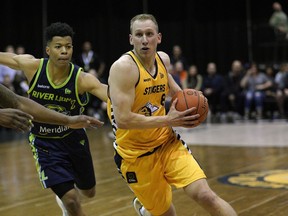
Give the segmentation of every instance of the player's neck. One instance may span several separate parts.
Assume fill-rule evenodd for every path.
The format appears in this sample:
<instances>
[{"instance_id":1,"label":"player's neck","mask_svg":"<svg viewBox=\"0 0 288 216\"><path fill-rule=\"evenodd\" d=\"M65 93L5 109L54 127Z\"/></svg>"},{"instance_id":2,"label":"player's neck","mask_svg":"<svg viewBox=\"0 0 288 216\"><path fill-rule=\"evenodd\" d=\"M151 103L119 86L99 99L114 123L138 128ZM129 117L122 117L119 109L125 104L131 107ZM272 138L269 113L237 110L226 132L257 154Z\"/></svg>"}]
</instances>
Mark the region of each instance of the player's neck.
<instances>
[{"instance_id":1,"label":"player's neck","mask_svg":"<svg viewBox=\"0 0 288 216\"><path fill-rule=\"evenodd\" d=\"M141 58L141 56L140 56L135 52L134 52L136 56L142 65L146 70L147 71L153 76L155 75L156 71L155 59L154 57L152 58Z\"/></svg>"},{"instance_id":2,"label":"player's neck","mask_svg":"<svg viewBox=\"0 0 288 216\"><path fill-rule=\"evenodd\" d=\"M50 65L49 64L48 70L48 74L51 81L56 85L62 84L67 78L69 76L70 72L70 65L66 66L68 67L64 67L58 68L60 67L54 67Z\"/></svg>"}]
</instances>

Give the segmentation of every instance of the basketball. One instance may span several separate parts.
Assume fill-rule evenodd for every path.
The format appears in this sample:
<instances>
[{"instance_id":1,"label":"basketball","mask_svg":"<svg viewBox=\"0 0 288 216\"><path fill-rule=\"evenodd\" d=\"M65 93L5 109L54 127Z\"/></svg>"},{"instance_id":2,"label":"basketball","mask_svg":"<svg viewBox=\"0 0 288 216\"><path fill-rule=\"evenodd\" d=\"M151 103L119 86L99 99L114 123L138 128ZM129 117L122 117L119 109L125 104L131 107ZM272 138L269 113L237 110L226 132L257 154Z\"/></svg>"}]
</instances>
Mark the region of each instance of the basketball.
<instances>
[{"instance_id":1,"label":"basketball","mask_svg":"<svg viewBox=\"0 0 288 216\"><path fill-rule=\"evenodd\" d=\"M196 107L196 111L193 112L192 115L199 114L200 116L198 120L201 123L206 120L208 114L209 108L208 101L206 97L201 93L203 92L193 89L183 89L183 90L176 93L172 98L172 102L177 98L178 100L175 106L176 110L180 111L184 111L190 108L195 107Z\"/></svg>"}]
</instances>

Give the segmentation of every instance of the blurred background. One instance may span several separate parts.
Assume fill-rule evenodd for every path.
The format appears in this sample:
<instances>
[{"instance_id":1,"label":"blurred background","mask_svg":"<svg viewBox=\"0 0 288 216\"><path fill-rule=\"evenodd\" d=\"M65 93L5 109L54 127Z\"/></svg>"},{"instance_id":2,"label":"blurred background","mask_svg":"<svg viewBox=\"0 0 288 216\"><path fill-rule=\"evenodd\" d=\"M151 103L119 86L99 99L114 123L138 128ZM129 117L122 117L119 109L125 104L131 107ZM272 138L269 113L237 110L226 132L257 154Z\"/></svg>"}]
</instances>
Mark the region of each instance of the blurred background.
<instances>
[{"instance_id":1,"label":"blurred background","mask_svg":"<svg viewBox=\"0 0 288 216\"><path fill-rule=\"evenodd\" d=\"M129 43L129 35L130 19L138 13L151 13L157 18L163 38L158 50L164 51L170 55L173 65L171 72L179 81L183 88L196 88L195 84L198 79L192 71L196 68L190 70L190 66L196 66L197 74L201 75L201 85L198 89L203 91L211 105L212 115L217 116L219 123L221 114L226 115L227 111L237 112L236 118L242 118L251 119L251 113L253 109L253 103L258 103L257 98L252 98L254 102L249 98L248 91L256 86L249 86L249 82L240 83L245 74L260 81L257 84L267 87L261 89L261 110L256 110L262 119L264 112L268 114L264 118L286 118L288 111L288 64L286 64L286 54L288 38L288 21L286 13L282 16L285 20L286 30L286 36L277 39L275 28L269 22L275 10L273 6L274 1L270 0L255 1L249 0L234 1L228 0L197 0L179 0L175 1L153 0L125 0L83 1L43 0L32 3L25 1L13 1L3 0L1 4L0 23L0 51L8 51L8 47L15 49L10 52L19 53L17 47L23 47L21 53L29 53L38 58L45 56L45 41L43 35L45 28L53 22L65 22L72 26L75 32L73 60L87 71L96 75L101 81L106 83L108 78L110 65L125 52L132 48ZM97 65L85 67L79 63L79 58L82 54L83 46L88 40L89 44L85 55L92 49L97 56ZM10 79L5 84L16 90L22 87L22 95L28 88L27 84L23 87L23 77L16 81L16 87L9 83L13 82L15 72L10 72ZM105 113L105 109L101 109L101 105L97 100L91 104L92 111L87 114L96 115L95 108ZM285 1L279 1L282 13L288 11L288 7ZM251 69L252 61L258 70L252 73L252 77L247 71ZM176 47L181 56L175 57L172 50ZM241 63L234 75L233 65L236 60L236 64ZM175 63L180 59L182 63L179 65ZM226 104L230 104L230 109L226 108ZM235 85L234 89L228 88Z\"/></svg>"},{"instance_id":2,"label":"blurred background","mask_svg":"<svg viewBox=\"0 0 288 216\"><path fill-rule=\"evenodd\" d=\"M47 25L57 21L66 22L72 26L76 33L74 43L74 55L81 51L81 45L83 41L90 40L98 54L102 56L108 66L122 54L131 48L128 42L129 24L131 17L139 13L146 12L154 14L158 20L163 37L163 41L159 49L171 53L173 45L178 44L182 47L184 53L190 63L197 64L200 70L204 69L208 61L216 61L220 73L224 73L229 70L232 59L239 59L244 62L254 60L260 63L273 62L273 31L268 24L269 18L273 12L272 7L273 1L265 0L261 1L243 0L239 1L221 0L212 1L208 0L179 0L175 1L153 0L126 0L84 1L43 0L32 3L25 1L17 1L3 0L1 4L0 23L1 30L0 39L0 49L4 50L9 43L15 46L22 44L27 52L39 57L43 56L43 30ZM287 6L283 4L283 11Z\"/></svg>"}]
</instances>

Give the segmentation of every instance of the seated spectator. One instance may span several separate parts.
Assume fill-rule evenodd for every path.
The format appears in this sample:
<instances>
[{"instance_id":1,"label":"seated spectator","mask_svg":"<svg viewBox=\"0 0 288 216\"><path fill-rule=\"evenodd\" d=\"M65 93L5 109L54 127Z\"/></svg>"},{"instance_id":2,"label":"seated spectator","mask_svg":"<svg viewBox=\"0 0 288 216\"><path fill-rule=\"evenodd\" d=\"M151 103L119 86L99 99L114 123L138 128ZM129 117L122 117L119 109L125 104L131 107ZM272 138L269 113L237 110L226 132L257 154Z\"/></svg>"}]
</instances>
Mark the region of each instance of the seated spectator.
<instances>
[{"instance_id":1,"label":"seated spectator","mask_svg":"<svg viewBox=\"0 0 288 216\"><path fill-rule=\"evenodd\" d=\"M203 83L203 79L202 75L198 73L198 69L196 65L191 65L190 67L189 65L187 78L182 84L184 89L185 88L190 88L198 90L201 90L202 88Z\"/></svg>"},{"instance_id":2,"label":"seated spectator","mask_svg":"<svg viewBox=\"0 0 288 216\"><path fill-rule=\"evenodd\" d=\"M5 78L5 82L6 86L8 84L7 81L8 81L7 76L9 76L9 80L11 83L11 85L13 81L16 73L16 70L13 69L4 65L0 65L0 83L3 83ZM15 53L15 50L13 46L11 45L7 45L5 49L5 52L14 53Z\"/></svg>"},{"instance_id":3,"label":"seated spectator","mask_svg":"<svg viewBox=\"0 0 288 216\"><path fill-rule=\"evenodd\" d=\"M182 49L180 45L174 45L172 49L172 52L170 56L170 60L172 65L176 65L174 64L178 61L181 61L183 64L184 69L187 70L188 64L186 57L183 54L183 53Z\"/></svg>"},{"instance_id":4,"label":"seated spectator","mask_svg":"<svg viewBox=\"0 0 288 216\"><path fill-rule=\"evenodd\" d=\"M3 78L3 80L2 84L13 92L15 92L15 89L12 83L11 78L9 75L10 74L5 74Z\"/></svg>"},{"instance_id":5,"label":"seated spectator","mask_svg":"<svg viewBox=\"0 0 288 216\"><path fill-rule=\"evenodd\" d=\"M268 78L271 82L272 83L271 87L267 88L265 91L264 112L265 110L264 117L266 117L272 119L274 118L275 114L278 109L276 105L276 89L275 74L273 66L269 65L268 64L265 68L265 72Z\"/></svg>"},{"instance_id":6,"label":"seated spectator","mask_svg":"<svg viewBox=\"0 0 288 216\"><path fill-rule=\"evenodd\" d=\"M288 63L283 63L282 65L281 63L280 70L276 73L275 77L276 89L276 99L278 107L278 108L280 114L280 118L287 118L287 111L285 108L285 102L287 101L288 95Z\"/></svg>"},{"instance_id":7,"label":"seated spectator","mask_svg":"<svg viewBox=\"0 0 288 216\"><path fill-rule=\"evenodd\" d=\"M90 116L92 116L104 122L108 122L108 118L106 110L107 106L107 103L103 101L91 94L89 94L89 101L86 107L87 107L84 113ZM96 70L95 69L91 69L86 73L89 73L93 75L98 78L98 75Z\"/></svg>"},{"instance_id":8,"label":"seated spectator","mask_svg":"<svg viewBox=\"0 0 288 216\"><path fill-rule=\"evenodd\" d=\"M170 73L177 84L182 88L183 88L182 84L180 80L180 77L178 73L176 73L174 66L170 64L170 67L166 70L168 70L168 73Z\"/></svg>"},{"instance_id":9,"label":"seated spectator","mask_svg":"<svg viewBox=\"0 0 288 216\"><path fill-rule=\"evenodd\" d=\"M222 121L227 122L232 122L235 120L233 119L238 119L242 116L243 116L244 97L243 93L243 89L240 84L241 81L244 75L244 71L243 67L242 62L238 60L234 60L231 65L231 69L225 77L224 75L224 81L223 90L221 94L221 113L222 111L221 117Z\"/></svg>"},{"instance_id":10,"label":"seated spectator","mask_svg":"<svg viewBox=\"0 0 288 216\"><path fill-rule=\"evenodd\" d=\"M185 69L182 61L177 61L174 65L174 74L179 77L181 85L179 85L183 88L184 88L183 85L186 81L187 79L188 73Z\"/></svg>"},{"instance_id":11,"label":"seated spectator","mask_svg":"<svg viewBox=\"0 0 288 216\"><path fill-rule=\"evenodd\" d=\"M29 90L29 86L28 81L23 71L17 70L16 69L16 73L13 81L13 85L15 89L15 93L22 96L28 96L27 91ZM25 54L25 47L22 45L18 45L16 48L16 54L20 55Z\"/></svg>"},{"instance_id":12,"label":"seated spectator","mask_svg":"<svg viewBox=\"0 0 288 216\"><path fill-rule=\"evenodd\" d=\"M179 75L176 73L175 72L174 67L171 63L168 69L167 67L168 74L169 72L173 78L178 85L182 88L182 85L180 81ZM171 99L172 99L168 94L165 100L165 106L166 112L168 112L170 107Z\"/></svg>"},{"instance_id":13,"label":"seated spectator","mask_svg":"<svg viewBox=\"0 0 288 216\"><path fill-rule=\"evenodd\" d=\"M220 99L223 88L223 77L222 75L217 73L217 68L215 62L211 62L207 64L207 74L204 76L203 81L202 91L208 100L209 104L209 108L211 113L211 123L220 121L220 118L218 119L219 116L215 114L218 114L220 110Z\"/></svg>"},{"instance_id":14,"label":"seated spectator","mask_svg":"<svg viewBox=\"0 0 288 216\"><path fill-rule=\"evenodd\" d=\"M20 55L21 54L25 54L26 52L26 50L24 46L22 45L18 45L16 48L15 53L16 51L16 54Z\"/></svg>"},{"instance_id":15,"label":"seated spectator","mask_svg":"<svg viewBox=\"0 0 288 216\"><path fill-rule=\"evenodd\" d=\"M256 110L256 119L262 119L263 117L263 107L265 96L265 91L273 85L273 84L269 79L265 73L259 71L258 66L256 63L252 63L250 68L247 71L245 75L242 79L241 81L241 85L245 92L245 106L244 111L245 119L250 119L251 117L252 106L254 103Z\"/></svg>"}]
</instances>

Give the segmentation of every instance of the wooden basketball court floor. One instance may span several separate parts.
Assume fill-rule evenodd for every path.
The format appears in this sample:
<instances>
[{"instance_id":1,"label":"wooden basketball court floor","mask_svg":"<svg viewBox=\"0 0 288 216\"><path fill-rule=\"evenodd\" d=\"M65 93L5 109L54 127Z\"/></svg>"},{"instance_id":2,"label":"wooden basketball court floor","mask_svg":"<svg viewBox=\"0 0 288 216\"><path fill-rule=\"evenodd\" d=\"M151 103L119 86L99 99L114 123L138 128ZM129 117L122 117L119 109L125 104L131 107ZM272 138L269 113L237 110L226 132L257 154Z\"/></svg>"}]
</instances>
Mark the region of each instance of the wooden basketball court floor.
<instances>
[{"instance_id":1,"label":"wooden basketball court floor","mask_svg":"<svg viewBox=\"0 0 288 216\"><path fill-rule=\"evenodd\" d=\"M213 190L232 205L240 216L288 216L288 133L286 121L276 121L274 122L240 122L232 124L204 124L192 129L175 128L182 134L182 138L188 143L195 157L199 161L208 177L208 182ZM49 189L42 189L38 180L31 151L26 138L26 134L17 134L9 132L1 132L0 157L0 216L62 216L61 212L55 201L55 197ZM112 139L108 136L111 131L110 125L97 129L88 129L97 180L96 195L93 199L83 199L83 206L88 216L136 216L132 204L133 195L117 172L113 159ZM179 216L204 216L209 215L193 201L188 198L181 189L173 190L173 201ZM9 135L9 139L3 139Z\"/></svg>"}]
</instances>

